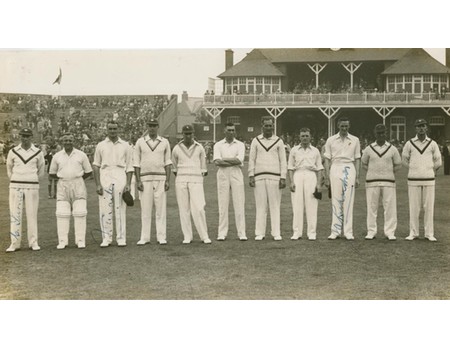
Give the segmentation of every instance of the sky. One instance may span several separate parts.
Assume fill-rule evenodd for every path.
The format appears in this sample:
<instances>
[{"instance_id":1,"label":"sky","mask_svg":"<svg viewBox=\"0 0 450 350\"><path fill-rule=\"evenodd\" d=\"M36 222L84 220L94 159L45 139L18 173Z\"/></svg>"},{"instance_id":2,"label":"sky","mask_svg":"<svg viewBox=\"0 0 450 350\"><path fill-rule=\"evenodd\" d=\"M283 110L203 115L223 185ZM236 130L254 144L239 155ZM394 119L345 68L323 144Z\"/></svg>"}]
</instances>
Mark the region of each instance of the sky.
<instances>
[{"instance_id":1,"label":"sky","mask_svg":"<svg viewBox=\"0 0 450 350\"><path fill-rule=\"evenodd\" d=\"M186 90L190 96L199 97L208 89L208 78L215 78L225 70L225 48L223 49L163 49L141 50L41 50L37 49L29 50L0 50L0 92L6 92L59 95L79 95L150 94L179 95ZM244 58L251 49L237 48L231 48L234 52L234 60L235 64ZM445 54L444 49L425 49L440 62L445 64ZM58 75L60 67L63 75L60 85L53 83Z\"/></svg>"}]
</instances>

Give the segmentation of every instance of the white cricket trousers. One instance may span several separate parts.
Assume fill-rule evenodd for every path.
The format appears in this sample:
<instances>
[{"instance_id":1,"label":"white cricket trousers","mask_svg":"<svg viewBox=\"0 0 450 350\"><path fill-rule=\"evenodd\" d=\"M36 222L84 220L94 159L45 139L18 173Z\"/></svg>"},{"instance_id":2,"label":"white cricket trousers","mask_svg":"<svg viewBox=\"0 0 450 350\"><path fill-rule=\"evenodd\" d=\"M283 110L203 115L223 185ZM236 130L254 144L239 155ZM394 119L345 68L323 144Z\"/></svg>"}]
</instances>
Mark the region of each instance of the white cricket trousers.
<instances>
[{"instance_id":1,"label":"white cricket trousers","mask_svg":"<svg viewBox=\"0 0 450 350\"><path fill-rule=\"evenodd\" d=\"M100 170L100 180L103 190L103 195L99 195L99 209L100 223L102 234L103 242L111 243L113 236L113 212L116 223L116 239L118 244L126 243L126 204L122 198L123 191L126 185L126 174L124 168L116 167L109 167Z\"/></svg>"},{"instance_id":2,"label":"white cricket trousers","mask_svg":"<svg viewBox=\"0 0 450 350\"><path fill-rule=\"evenodd\" d=\"M434 225L433 221L434 213L435 189L435 185L421 186L416 186L408 185L409 208L410 214L410 235L417 237L419 236L419 217L422 206L424 210L424 229L425 237L434 237Z\"/></svg>"},{"instance_id":3,"label":"white cricket trousers","mask_svg":"<svg viewBox=\"0 0 450 350\"><path fill-rule=\"evenodd\" d=\"M271 225L271 235L274 237L281 236L280 221L280 213L281 197L282 193L279 187L279 180L271 179L264 179L260 180L256 180L254 190L256 210L255 236L265 236L267 216L267 210L269 206Z\"/></svg>"},{"instance_id":4,"label":"white cricket trousers","mask_svg":"<svg viewBox=\"0 0 450 350\"><path fill-rule=\"evenodd\" d=\"M293 210L293 235L297 237L301 237L303 232L303 222L304 212L306 212L307 226L307 234L308 238L316 238L318 200L312 195L315 191L317 183L317 179L316 172L308 170L296 170L294 173L293 179L295 186L295 192L291 192L291 198Z\"/></svg>"},{"instance_id":5,"label":"white cricket trousers","mask_svg":"<svg viewBox=\"0 0 450 350\"><path fill-rule=\"evenodd\" d=\"M155 220L157 241L159 242L166 239L166 201L165 180L155 180L151 181L147 181L143 182L143 190L140 194L141 208L141 235L140 240L143 240L150 243L152 216L153 204L155 207Z\"/></svg>"},{"instance_id":6,"label":"white cricket trousers","mask_svg":"<svg viewBox=\"0 0 450 350\"><path fill-rule=\"evenodd\" d=\"M341 236L342 230L345 237L353 237L353 208L355 192L355 181L356 171L353 163L332 163L330 170L330 181L332 197L332 218L331 233Z\"/></svg>"},{"instance_id":7,"label":"white cricket trousers","mask_svg":"<svg viewBox=\"0 0 450 350\"><path fill-rule=\"evenodd\" d=\"M231 190L237 233L238 237L246 237L245 206L245 192L243 175L240 167L234 166L236 167L220 167L217 172L217 180L218 200L219 216L218 237L226 237L228 233L229 223L229 213L230 191Z\"/></svg>"},{"instance_id":8,"label":"white cricket trousers","mask_svg":"<svg viewBox=\"0 0 450 350\"><path fill-rule=\"evenodd\" d=\"M198 183L182 182L178 183L176 182L175 186L177 202L178 203L181 227L184 238L183 240L192 241L193 237L191 219L191 214L196 229L202 241L209 238L208 236L205 209L205 201L203 183Z\"/></svg>"},{"instance_id":9,"label":"white cricket trousers","mask_svg":"<svg viewBox=\"0 0 450 350\"><path fill-rule=\"evenodd\" d=\"M377 221L379 202L381 196L384 213L384 235L387 237L394 237L397 226L397 214L396 191L396 187L375 186L377 187L366 187L367 217L367 234L374 237L377 233Z\"/></svg>"},{"instance_id":10,"label":"white cricket trousers","mask_svg":"<svg viewBox=\"0 0 450 350\"><path fill-rule=\"evenodd\" d=\"M22 231L22 225L23 207L26 206L28 246L30 247L35 244L38 245L38 232L37 219L39 200L39 188L22 188L10 187L9 197L10 215L10 229L11 243L16 249L21 247Z\"/></svg>"}]
</instances>

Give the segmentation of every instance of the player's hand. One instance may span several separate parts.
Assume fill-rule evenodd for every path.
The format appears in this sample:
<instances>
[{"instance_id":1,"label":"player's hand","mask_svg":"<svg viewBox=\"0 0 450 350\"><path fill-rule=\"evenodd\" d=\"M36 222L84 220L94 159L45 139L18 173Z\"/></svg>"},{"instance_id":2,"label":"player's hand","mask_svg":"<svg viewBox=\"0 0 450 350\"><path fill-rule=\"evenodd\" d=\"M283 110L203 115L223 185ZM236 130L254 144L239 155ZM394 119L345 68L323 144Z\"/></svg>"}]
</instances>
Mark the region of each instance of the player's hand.
<instances>
[{"instance_id":1,"label":"player's hand","mask_svg":"<svg viewBox=\"0 0 450 350\"><path fill-rule=\"evenodd\" d=\"M140 180L137 184L137 188L139 191L143 191L144 187L142 182Z\"/></svg>"},{"instance_id":2,"label":"player's hand","mask_svg":"<svg viewBox=\"0 0 450 350\"><path fill-rule=\"evenodd\" d=\"M328 177L326 177L324 181L324 184L326 187L330 187L330 181Z\"/></svg>"},{"instance_id":3,"label":"player's hand","mask_svg":"<svg viewBox=\"0 0 450 350\"><path fill-rule=\"evenodd\" d=\"M167 191L168 191L170 187L169 181L166 180L165 183L164 187L166 192Z\"/></svg>"},{"instance_id":4,"label":"player's hand","mask_svg":"<svg viewBox=\"0 0 450 350\"><path fill-rule=\"evenodd\" d=\"M251 187L255 187L255 180L254 176L250 176L249 179L249 186Z\"/></svg>"},{"instance_id":5,"label":"player's hand","mask_svg":"<svg viewBox=\"0 0 450 350\"><path fill-rule=\"evenodd\" d=\"M206 172L203 172L202 174L205 178L208 174L207 170Z\"/></svg>"},{"instance_id":6,"label":"player's hand","mask_svg":"<svg viewBox=\"0 0 450 350\"><path fill-rule=\"evenodd\" d=\"M291 192L295 192L296 188L295 184L292 182L290 185L290 190Z\"/></svg>"},{"instance_id":7,"label":"player's hand","mask_svg":"<svg viewBox=\"0 0 450 350\"><path fill-rule=\"evenodd\" d=\"M103 195L103 189L101 185L98 185L96 191L97 194L99 195Z\"/></svg>"},{"instance_id":8,"label":"player's hand","mask_svg":"<svg viewBox=\"0 0 450 350\"><path fill-rule=\"evenodd\" d=\"M322 192L322 188L323 189L321 185L317 185L316 188L317 192Z\"/></svg>"},{"instance_id":9,"label":"player's hand","mask_svg":"<svg viewBox=\"0 0 450 350\"><path fill-rule=\"evenodd\" d=\"M128 185L126 185L123 191L124 192L129 192L130 190L130 186Z\"/></svg>"},{"instance_id":10,"label":"player's hand","mask_svg":"<svg viewBox=\"0 0 450 350\"><path fill-rule=\"evenodd\" d=\"M279 184L279 189L284 189L286 186L286 180L284 179L280 179Z\"/></svg>"}]
</instances>

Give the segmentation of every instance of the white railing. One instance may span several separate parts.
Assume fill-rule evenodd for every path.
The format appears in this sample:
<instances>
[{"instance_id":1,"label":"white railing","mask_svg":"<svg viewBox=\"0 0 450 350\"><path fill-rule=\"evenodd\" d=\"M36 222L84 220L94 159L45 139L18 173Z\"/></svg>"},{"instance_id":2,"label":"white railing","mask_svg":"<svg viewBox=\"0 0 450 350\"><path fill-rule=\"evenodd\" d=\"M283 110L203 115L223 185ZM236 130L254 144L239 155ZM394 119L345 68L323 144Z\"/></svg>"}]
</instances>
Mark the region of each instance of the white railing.
<instances>
[{"instance_id":1,"label":"white railing","mask_svg":"<svg viewBox=\"0 0 450 350\"><path fill-rule=\"evenodd\" d=\"M426 103L435 104L450 103L450 93L441 94L431 93L408 93L365 92L361 93L335 93L315 94L311 93L301 94L282 93L253 95L248 94L242 95L232 94L234 95L204 95L204 105L286 105L294 105L335 104L339 105L354 104L371 104L421 104Z\"/></svg>"}]
</instances>

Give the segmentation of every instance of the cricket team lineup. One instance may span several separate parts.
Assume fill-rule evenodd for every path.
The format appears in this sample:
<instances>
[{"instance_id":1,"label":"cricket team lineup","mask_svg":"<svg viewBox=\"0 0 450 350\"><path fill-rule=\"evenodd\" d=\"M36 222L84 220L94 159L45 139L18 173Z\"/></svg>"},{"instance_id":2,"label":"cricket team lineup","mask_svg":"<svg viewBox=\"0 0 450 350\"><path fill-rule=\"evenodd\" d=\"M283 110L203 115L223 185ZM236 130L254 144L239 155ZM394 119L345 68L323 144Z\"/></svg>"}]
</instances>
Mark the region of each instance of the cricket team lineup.
<instances>
[{"instance_id":1,"label":"cricket team lineup","mask_svg":"<svg viewBox=\"0 0 450 350\"><path fill-rule=\"evenodd\" d=\"M402 154L386 140L386 127L382 123L374 127L375 141L362 150L358 138L349 133L350 121L346 118L340 118L337 125L339 132L326 140L323 153L311 144L311 131L307 128L300 128L300 143L292 148L287 158L283 140L274 134L274 119L264 116L261 121L262 133L252 140L248 161L248 184L254 191L256 214L254 239L261 242L266 236L267 211L270 216L270 234L275 241L282 240L280 217L282 190L288 187L291 193L293 219L291 241L303 238L304 215L306 218L306 235L309 240L316 240L318 203L324 190L329 190L332 220L328 240L334 240L340 237L353 241L353 209L355 190L365 180L367 207L367 240L373 239L377 233L378 206L381 199L384 211L384 235L390 240L396 240L397 212L395 173L403 166L408 168L409 233L405 240L413 240L419 237L419 217L422 207L424 211L424 231L426 240L436 241L433 225L436 171L441 167L441 154L437 143L427 136L427 122L424 118L415 120L416 135L404 145ZM147 132L133 147L119 136L120 125L111 119L107 124L107 137L96 146L92 166L85 153L75 148L73 134L67 133L60 138L63 149L54 155L49 167L49 176L58 180L56 196L57 249L65 249L69 243L70 220L73 215L75 242L78 248L86 248L87 191L84 180L93 174L99 203L99 217L102 236L101 248L106 248L113 243L114 234L118 246L126 246L126 209L134 200L130 192L134 180L139 194L141 213L141 232L137 246L150 243L153 206L155 213L156 239L161 246L167 244L167 193L170 189L170 178L175 175L175 190L184 245L193 242L192 220L202 243L212 244L206 221L203 179L208 173L205 150L195 139L193 125L185 125L182 129L183 139L171 150L168 140L158 134L159 120L151 118L147 123ZM11 244L6 252L14 252L22 247L23 213L26 208L28 248L39 251L37 218L39 203L39 180L44 174L45 162L41 151L31 143L33 133L31 129L25 128L20 131L21 143L9 151L7 159L7 172L10 183L10 232ZM245 184L242 170L245 154L245 145L236 138L236 129L234 123L227 123L224 130L225 138L215 143L213 160L217 168L217 191L219 214L216 240L223 241L228 237L229 225L228 210L232 199L237 236L242 242L248 239L245 216ZM360 168L367 170L365 179L360 179Z\"/></svg>"}]
</instances>

